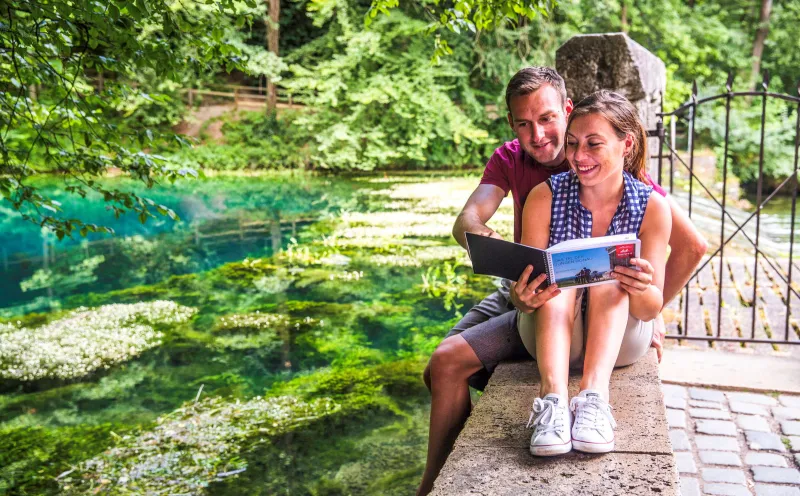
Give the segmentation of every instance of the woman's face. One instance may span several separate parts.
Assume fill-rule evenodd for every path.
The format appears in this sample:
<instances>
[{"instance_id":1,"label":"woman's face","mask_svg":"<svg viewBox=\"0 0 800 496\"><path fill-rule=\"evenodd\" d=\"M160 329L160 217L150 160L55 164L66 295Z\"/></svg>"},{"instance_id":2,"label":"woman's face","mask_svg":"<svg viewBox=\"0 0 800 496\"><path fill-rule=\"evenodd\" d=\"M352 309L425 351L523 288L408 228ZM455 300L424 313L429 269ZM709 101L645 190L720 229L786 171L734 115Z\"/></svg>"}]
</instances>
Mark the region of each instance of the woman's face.
<instances>
[{"instance_id":1,"label":"woman's face","mask_svg":"<svg viewBox=\"0 0 800 496\"><path fill-rule=\"evenodd\" d=\"M589 114L574 119L567 132L566 145L566 156L572 168L576 173L582 185L587 186L599 185L610 178L619 177L623 169L625 156L631 149L633 142L632 136L628 134L625 138L620 139L609 122L601 114Z\"/></svg>"}]
</instances>

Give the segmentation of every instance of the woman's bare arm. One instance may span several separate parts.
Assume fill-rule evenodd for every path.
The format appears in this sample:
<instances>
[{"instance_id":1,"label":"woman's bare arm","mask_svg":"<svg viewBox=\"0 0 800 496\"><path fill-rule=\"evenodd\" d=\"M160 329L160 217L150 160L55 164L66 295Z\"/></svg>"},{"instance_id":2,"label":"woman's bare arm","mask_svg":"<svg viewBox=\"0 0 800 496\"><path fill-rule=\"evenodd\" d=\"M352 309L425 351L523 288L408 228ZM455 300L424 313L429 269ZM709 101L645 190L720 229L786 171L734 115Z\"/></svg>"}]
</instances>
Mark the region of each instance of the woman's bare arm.
<instances>
[{"instance_id":1,"label":"woman's bare arm","mask_svg":"<svg viewBox=\"0 0 800 496\"><path fill-rule=\"evenodd\" d=\"M524 206L522 217L522 224L521 243L535 248L546 249L549 241L552 194L547 184L543 183L534 188L529 195ZM546 280L546 274L540 274L533 280L526 284L532 271L532 266L528 266L517 281L511 284L510 295L512 302L517 309L524 313L530 313L561 292L556 285L552 284L542 291L534 291Z\"/></svg>"},{"instance_id":2,"label":"woman's bare arm","mask_svg":"<svg viewBox=\"0 0 800 496\"><path fill-rule=\"evenodd\" d=\"M642 244L640 258L648 262L653 268L653 279L647 289L640 293L630 293L630 314L639 319L645 321L653 320L661 310L663 303L663 291L665 274L666 250L671 231L671 214L669 206L666 200L658 194L651 194L648 203L639 236Z\"/></svg>"},{"instance_id":3,"label":"woman's bare arm","mask_svg":"<svg viewBox=\"0 0 800 496\"><path fill-rule=\"evenodd\" d=\"M552 193L549 187L546 183L541 183L532 190L528 196L522 214L522 222L521 243L535 248L546 249L549 241L552 198Z\"/></svg>"}]
</instances>

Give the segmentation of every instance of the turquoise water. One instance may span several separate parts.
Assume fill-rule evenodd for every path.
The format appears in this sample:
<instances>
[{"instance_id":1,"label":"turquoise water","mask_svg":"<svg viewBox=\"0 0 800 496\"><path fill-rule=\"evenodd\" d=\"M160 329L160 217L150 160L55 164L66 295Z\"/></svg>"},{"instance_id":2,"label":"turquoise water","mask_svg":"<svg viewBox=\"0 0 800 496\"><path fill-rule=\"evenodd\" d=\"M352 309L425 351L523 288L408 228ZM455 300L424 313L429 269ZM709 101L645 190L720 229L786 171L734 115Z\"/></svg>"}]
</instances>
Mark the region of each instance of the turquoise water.
<instances>
[{"instance_id":1,"label":"turquoise water","mask_svg":"<svg viewBox=\"0 0 800 496\"><path fill-rule=\"evenodd\" d=\"M146 192L147 196L175 211L181 219L177 223L165 217L142 224L133 214L116 219L97 194L83 199L67 194L62 183L56 180L38 181L44 192L63 204L63 217L79 217L86 222L109 226L115 230L115 236L90 233L85 239L78 236L58 241L52 233L43 232L36 224L23 220L22 216L7 209L0 210L0 241L4 279L9 282L0 295L0 308L30 303L48 294L44 289L23 291L18 284L46 266L64 272L64 267L93 256L101 255L105 258L96 271L96 280L86 284L60 288L57 283L50 289L60 296L91 291L118 289L138 284L158 282L168 276L207 270L229 261L242 259L247 256L270 256L273 246L271 227L276 220L281 226L281 243L285 245L289 238L305 225L326 215L334 215L343 209L366 209L354 192L359 186L348 180L314 179L302 174L287 173L258 178L232 176L194 180L180 180L173 184L159 185ZM112 185L124 190L131 190L139 186L131 181L117 180Z\"/></svg>"},{"instance_id":2,"label":"turquoise water","mask_svg":"<svg viewBox=\"0 0 800 496\"><path fill-rule=\"evenodd\" d=\"M128 218L114 223L116 238L55 242L34 227L7 215L0 224L9 267L0 312L0 494L88 494L98 490L206 494L408 494L414 490L424 465L429 397L420 378L426 359L464 308L493 289L491 280L472 277L463 252L449 237L452 220L478 179L474 177L399 176L334 179L304 174L275 174L250 177L216 177L161 187L151 195L180 214L182 222L159 221L142 226ZM92 198L79 203L64 202L65 208L100 222L107 214L100 202ZM498 213L498 229L511 231L510 207ZM53 363L73 354L67 365Z\"/></svg>"}]
</instances>

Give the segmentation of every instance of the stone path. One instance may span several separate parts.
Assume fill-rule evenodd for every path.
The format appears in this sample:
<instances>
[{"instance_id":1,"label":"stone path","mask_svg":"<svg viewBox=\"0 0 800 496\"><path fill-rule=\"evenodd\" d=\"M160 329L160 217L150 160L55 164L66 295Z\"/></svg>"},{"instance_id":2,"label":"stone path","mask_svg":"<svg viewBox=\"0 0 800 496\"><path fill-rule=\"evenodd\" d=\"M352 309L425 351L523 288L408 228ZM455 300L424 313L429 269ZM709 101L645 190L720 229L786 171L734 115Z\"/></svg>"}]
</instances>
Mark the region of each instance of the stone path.
<instances>
[{"instance_id":1,"label":"stone path","mask_svg":"<svg viewBox=\"0 0 800 496\"><path fill-rule=\"evenodd\" d=\"M754 257L724 257L722 267L717 256L690 282L690 293L684 291L667 306L663 312L668 335L713 336L732 337L777 340L787 340L796 344L790 345L767 343L757 344L753 343L715 342L709 346L708 341L679 340L679 344L728 351L745 351L767 354L780 353L800 358L800 298L792 294L789 307L790 315L788 330L786 326L786 302L787 285L780 275L787 277L788 259L772 259L768 262L760 256L756 278L752 277L756 270ZM796 267L793 271L792 286L800 293L800 270ZM721 285L723 306L720 315L721 325L718 330L718 304ZM754 299L754 286L757 290ZM688 318L686 311L688 305Z\"/></svg>"},{"instance_id":2,"label":"stone path","mask_svg":"<svg viewBox=\"0 0 800 496\"><path fill-rule=\"evenodd\" d=\"M745 392L736 392L662 384L666 408L670 439L674 452L683 496L712 495L800 496L800 395L770 395Z\"/></svg>"}]
</instances>

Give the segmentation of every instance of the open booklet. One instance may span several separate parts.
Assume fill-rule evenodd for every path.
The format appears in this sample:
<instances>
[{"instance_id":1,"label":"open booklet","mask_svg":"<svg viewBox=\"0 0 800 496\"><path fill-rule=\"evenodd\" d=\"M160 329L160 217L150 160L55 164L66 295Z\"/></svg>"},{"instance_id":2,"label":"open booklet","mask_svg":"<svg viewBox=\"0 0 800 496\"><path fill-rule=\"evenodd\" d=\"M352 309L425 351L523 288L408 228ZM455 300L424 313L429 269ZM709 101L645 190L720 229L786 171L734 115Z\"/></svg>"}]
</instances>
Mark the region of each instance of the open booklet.
<instances>
[{"instance_id":1,"label":"open booklet","mask_svg":"<svg viewBox=\"0 0 800 496\"><path fill-rule=\"evenodd\" d=\"M467 232L466 237L474 272L478 274L497 276L516 281L528 265L532 265L533 269L529 281L543 273L547 274L547 280L543 283L542 288L555 282L559 288L576 287L585 287L615 281L609 275L617 265L631 266L630 259L640 257L640 241L635 234L628 234L571 240L556 244L545 250Z\"/></svg>"}]
</instances>

